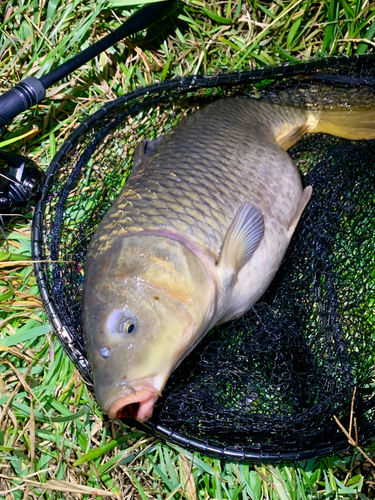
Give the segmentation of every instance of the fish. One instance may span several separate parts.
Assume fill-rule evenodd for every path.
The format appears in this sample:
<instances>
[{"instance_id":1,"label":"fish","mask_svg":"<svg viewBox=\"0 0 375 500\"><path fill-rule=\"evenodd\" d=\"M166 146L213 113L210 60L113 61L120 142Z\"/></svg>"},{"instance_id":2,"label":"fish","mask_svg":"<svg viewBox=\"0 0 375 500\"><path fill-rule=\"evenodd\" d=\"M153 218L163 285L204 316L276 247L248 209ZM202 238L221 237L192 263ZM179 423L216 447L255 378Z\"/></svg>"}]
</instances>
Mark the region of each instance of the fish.
<instances>
[{"instance_id":1,"label":"fish","mask_svg":"<svg viewBox=\"0 0 375 500\"><path fill-rule=\"evenodd\" d=\"M230 97L218 100L184 117L164 135L152 141L143 140L135 147L133 170L123 189L99 225L90 242L85 263L82 307L84 338L93 374L95 397L103 412L113 419L131 416L142 423L151 417L171 373L213 327L240 317L265 293L280 265L299 220L312 194L312 186L303 187L299 171L286 151L306 133L324 132L351 139L371 139L375 137L375 117L373 111L364 112L349 107L324 110L273 103L263 99Z\"/></svg>"}]
</instances>

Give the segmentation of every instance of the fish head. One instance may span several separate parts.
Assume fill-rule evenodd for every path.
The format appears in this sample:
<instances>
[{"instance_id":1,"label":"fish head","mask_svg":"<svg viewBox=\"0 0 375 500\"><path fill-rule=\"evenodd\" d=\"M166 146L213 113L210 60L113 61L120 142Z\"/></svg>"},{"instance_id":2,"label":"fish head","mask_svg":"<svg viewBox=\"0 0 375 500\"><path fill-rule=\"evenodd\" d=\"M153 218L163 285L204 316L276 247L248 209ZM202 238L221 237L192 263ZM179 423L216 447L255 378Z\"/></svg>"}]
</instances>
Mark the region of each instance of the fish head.
<instances>
[{"instance_id":1,"label":"fish head","mask_svg":"<svg viewBox=\"0 0 375 500\"><path fill-rule=\"evenodd\" d=\"M85 341L93 373L96 398L103 411L113 418L132 416L143 422L151 417L155 404L171 372L190 351L206 331L211 318L214 293L212 284L199 258L180 241L153 235L132 235L115 242L108 251L89 254L86 262L83 307Z\"/></svg>"}]
</instances>

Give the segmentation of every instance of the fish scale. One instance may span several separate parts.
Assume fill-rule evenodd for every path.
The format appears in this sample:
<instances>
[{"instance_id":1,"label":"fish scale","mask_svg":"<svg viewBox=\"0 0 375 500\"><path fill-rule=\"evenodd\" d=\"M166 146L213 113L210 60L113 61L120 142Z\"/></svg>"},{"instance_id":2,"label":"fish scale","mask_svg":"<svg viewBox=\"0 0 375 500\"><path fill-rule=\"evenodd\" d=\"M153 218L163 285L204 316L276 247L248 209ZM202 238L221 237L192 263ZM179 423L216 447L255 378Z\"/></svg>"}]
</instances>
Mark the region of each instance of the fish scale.
<instances>
[{"instance_id":1,"label":"fish scale","mask_svg":"<svg viewBox=\"0 0 375 500\"><path fill-rule=\"evenodd\" d=\"M121 236L145 230L166 230L187 235L217 257L226 232L242 202L252 200L263 203L264 193L278 188L278 180L270 181L269 174L260 179L257 164L258 160L266 150L269 155L269 145L263 138L270 134L271 126L268 119L262 122L257 137L249 140L249 121L259 121L245 99L232 99L213 104L183 119L161 142L150 157L146 157L143 163L130 178L121 194L103 220L102 227L109 231L117 231ZM95 235L89 251L95 252L109 250L108 242L96 240ZM286 119L274 112L279 108L279 114L289 114L280 106L272 106L272 116L281 121ZM275 145L276 154L283 154L279 147ZM272 105L264 103L266 110ZM306 113L301 109L300 113L303 117ZM257 177L254 183L251 177Z\"/></svg>"}]
</instances>

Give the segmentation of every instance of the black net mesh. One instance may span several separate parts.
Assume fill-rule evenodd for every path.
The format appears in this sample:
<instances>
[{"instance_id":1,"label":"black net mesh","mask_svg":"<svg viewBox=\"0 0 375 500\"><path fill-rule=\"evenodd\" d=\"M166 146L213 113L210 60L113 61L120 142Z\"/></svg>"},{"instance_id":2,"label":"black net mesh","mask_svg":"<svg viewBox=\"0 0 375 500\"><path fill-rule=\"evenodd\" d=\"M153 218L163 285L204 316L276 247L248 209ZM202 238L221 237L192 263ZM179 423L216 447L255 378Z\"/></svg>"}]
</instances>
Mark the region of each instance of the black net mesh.
<instances>
[{"instance_id":1,"label":"black net mesh","mask_svg":"<svg viewBox=\"0 0 375 500\"><path fill-rule=\"evenodd\" d=\"M290 152L303 174L305 184L314 186L313 196L302 218L281 268L267 293L246 316L235 322L213 330L171 376L147 429L173 442L211 454L238 460L269 461L302 459L343 450L347 447L347 440L333 419L334 414L348 428L354 388L357 387L354 408L361 443L375 436L374 406L375 280L375 145L374 141L349 141L322 135L305 136ZM49 168L42 198L36 210L33 231L34 258L40 262L35 265L42 297L58 338L88 384L93 383L82 337L80 310L85 254L91 236L123 186L130 172L134 147L143 138L153 139L164 133L185 114L211 101L231 95L249 95L297 105L323 107L353 103L360 109L375 105L375 57L370 55L351 59L339 58L213 77L197 76L167 82L134 92L109 104L83 122L64 144Z\"/></svg>"}]
</instances>

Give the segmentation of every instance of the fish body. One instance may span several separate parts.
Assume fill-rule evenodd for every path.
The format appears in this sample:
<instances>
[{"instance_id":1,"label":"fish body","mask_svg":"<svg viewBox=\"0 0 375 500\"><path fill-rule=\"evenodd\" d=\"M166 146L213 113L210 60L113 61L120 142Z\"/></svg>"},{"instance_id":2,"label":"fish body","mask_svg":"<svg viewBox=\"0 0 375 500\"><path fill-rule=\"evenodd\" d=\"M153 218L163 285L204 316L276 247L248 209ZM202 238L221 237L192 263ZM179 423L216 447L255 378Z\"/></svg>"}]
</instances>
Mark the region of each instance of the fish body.
<instances>
[{"instance_id":1,"label":"fish body","mask_svg":"<svg viewBox=\"0 0 375 500\"><path fill-rule=\"evenodd\" d=\"M85 340L94 376L96 398L103 410L112 418L133 415L142 422L151 416L155 404L171 372L213 326L241 316L259 299L266 290L280 265L298 221L311 195L311 186L303 189L299 172L291 159L285 151L308 131L330 131L329 119L320 112L243 98L229 98L215 102L183 119L163 137L150 144L143 142L139 144L132 174L121 193L98 227L89 246L85 268L83 311ZM339 123L334 131L336 135L354 134L350 123L348 133Z\"/></svg>"}]
</instances>

